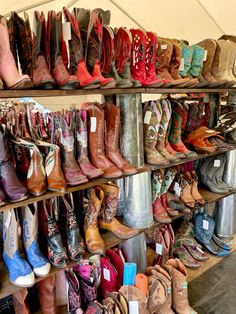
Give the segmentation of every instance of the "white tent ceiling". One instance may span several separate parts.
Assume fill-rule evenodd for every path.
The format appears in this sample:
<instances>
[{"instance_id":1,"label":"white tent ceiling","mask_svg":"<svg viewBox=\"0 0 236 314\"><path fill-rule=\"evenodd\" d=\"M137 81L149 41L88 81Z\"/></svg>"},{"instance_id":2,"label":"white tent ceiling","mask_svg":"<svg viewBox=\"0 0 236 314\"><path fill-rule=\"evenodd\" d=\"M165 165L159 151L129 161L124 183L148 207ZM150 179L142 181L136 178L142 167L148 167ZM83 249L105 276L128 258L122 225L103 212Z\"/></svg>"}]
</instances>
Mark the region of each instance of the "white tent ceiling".
<instances>
[{"instance_id":1,"label":"white tent ceiling","mask_svg":"<svg viewBox=\"0 0 236 314\"><path fill-rule=\"evenodd\" d=\"M74 6L88 8L92 9L98 7L105 9L110 9L112 13L111 26L118 26L136 27L140 25L145 29L154 31L161 36L181 38L188 40L193 44L207 37L217 38L223 34L236 34L236 25L235 21L236 9L236 0L177 0L148 0L144 1L124 0L49 0L9 0L7 1L1 0L0 14L4 15L16 9L16 11L36 5L36 9L45 11L50 10L60 10L62 7L75 2ZM31 16L34 9L28 10ZM38 3L44 3L43 5L37 6Z\"/></svg>"}]
</instances>

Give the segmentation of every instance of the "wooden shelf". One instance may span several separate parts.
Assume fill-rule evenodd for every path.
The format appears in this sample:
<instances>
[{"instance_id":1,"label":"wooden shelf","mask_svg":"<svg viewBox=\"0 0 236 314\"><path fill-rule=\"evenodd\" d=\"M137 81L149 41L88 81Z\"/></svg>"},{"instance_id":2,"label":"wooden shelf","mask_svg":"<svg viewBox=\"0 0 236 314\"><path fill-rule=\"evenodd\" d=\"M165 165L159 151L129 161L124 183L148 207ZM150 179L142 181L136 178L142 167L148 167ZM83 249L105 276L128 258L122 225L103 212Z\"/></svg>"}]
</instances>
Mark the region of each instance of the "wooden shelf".
<instances>
[{"instance_id":1,"label":"wooden shelf","mask_svg":"<svg viewBox=\"0 0 236 314\"><path fill-rule=\"evenodd\" d=\"M200 193L206 201L208 203L213 203L218 201L228 196L236 193L236 189L225 194L221 194L212 192L211 191L206 189L207 188L199 187L199 191Z\"/></svg>"},{"instance_id":2,"label":"wooden shelf","mask_svg":"<svg viewBox=\"0 0 236 314\"><path fill-rule=\"evenodd\" d=\"M226 258L228 257L219 257L206 252L206 253L209 258L207 261L199 262L201 265L201 267L196 269L193 269L187 268L187 281L190 282L200 276L212 267L219 263L222 259ZM236 250L236 240L232 241L232 248L231 252L235 252Z\"/></svg>"},{"instance_id":3,"label":"wooden shelf","mask_svg":"<svg viewBox=\"0 0 236 314\"><path fill-rule=\"evenodd\" d=\"M12 294L17 291L23 289L21 288L16 286L11 283L8 278L8 272L3 262L0 262L1 278L1 283L2 287L0 289L0 299ZM110 232L104 232L106 233L101 233L101 235L105 243L105 245L106 249L114 247L125 241L120 239L115 236ZM57 268L52 267L50 274L46 277L48 277L62 270ZM179 215L172 218L172 221L176 220L183 217L185 215L181 213ZM152 226L148 228L153 228L159 226L161 226L161 223L155 221ZM88 252L86 252L84 259L88 258L93 255L92 254ZM78 263L75 262L70 262L67 267L72 267ZM36 277L35 283L37 283L45 278L40 278ZM145 231L147 229L139 229L138 235L139 234Z\"/></svg>"},{"instance_id":4,"label":"wooden shelf","mask_svg":"<svg viewBox=\"0 0 236 314\"><path fill-rule=\"evenodd\" d=\"M17 202L13 203L9 203L5 205L0 207L0 212L3 211L10 210L8 209L16 208L44 200L63 195L69 193L75 192L77 191L86 189L94 186L112 181L130 176L132 176L130 175L122 175L122 176L114 178L108 178L110 179L104 178L100 178L92 180L84 184L78 185L79 186L68 187L64 193L60 192L51 192L49 191L40 196L30 196L29 198L22 201ZM133 174L132 175L150 171L150 167L146 166L137 169L137 173Z\"/></svg>"},{"instance_id":5,"label":"wooden shelf","mask_svg":"<svg viewBox=\"0 0 236 314\"><path fill-rule=\"evenodd\" d=\"M76 90L0 90L0 98L8 98L31 97L49 97L70 96L93 95L104 95L125 94L133 94L137 93L148 94L171 94L194 93L219 93L236 92L236 88L188 88L130 88L124 89L118 88L112 89L98 89L84 90L80 89Z\"/></svg>"},{"instance_id":6,"label":"wooden shelf","mask_svg":"<svg viewBox=\"0 0 236 314\"><path fill-rule=\"evenodd\" d=\"M180 159L179 161L169 162L168 164L162 165L147 165L150 166L151 170L154 170L168 168L172 166L176 166L177 165L186 163L192 161L200 160L201 159L218 155L222 154L229 151L234 150L236 149L236 146L232 148L230 148L219 150L214 151L216 152L205 154L198 154L198 156L197 157L187 158Z\"/></svg>"}]
</instances>

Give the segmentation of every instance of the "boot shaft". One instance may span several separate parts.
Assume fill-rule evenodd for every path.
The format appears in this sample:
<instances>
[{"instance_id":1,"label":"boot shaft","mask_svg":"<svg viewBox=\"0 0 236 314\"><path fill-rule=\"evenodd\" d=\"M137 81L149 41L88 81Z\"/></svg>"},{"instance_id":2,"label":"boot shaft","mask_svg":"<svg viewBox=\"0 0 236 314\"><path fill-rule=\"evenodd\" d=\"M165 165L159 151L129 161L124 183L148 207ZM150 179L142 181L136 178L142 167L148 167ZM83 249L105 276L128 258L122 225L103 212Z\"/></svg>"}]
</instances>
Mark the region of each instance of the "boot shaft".
<instances>
[{"instance_id":1,"label":"boot shaft","mask_svg":"<svg viewBox=\"0 0 236 314\"><path fill-rule=\"evenodd\" d=\"M191 67L193 54L193 50L194 50L193 46L190 46L183 43L181 43L182 49L182 54L181 62L183 62L183 66L180 70L179 72L182 77L186 77L187 76L189 71ZM182 61L183 58L184 61Z\"/></svg>"},{"instance_id":2,"label":"boot shaft","mask_svg":"<svg viewBox=\"0 0 236 314\"><path fill-rule=\"evenodd\" d=\"M12 210L4 211L3 214L3 232L4 246L4 250L9 257L12 258L19 247L19 226L18 217L17 217L14 209L10 209Z\"/></svg>"},{"instance_id":3,"label":"boot shaft","mask_svg":"<svg viewBox=\"0 0 236 314\"><path fill-rule=\"evenodd\" d=\"M127 63L130 64L131 60L132 37L131 33L127 30L127 29L120 27L115 33L114 41L115 57L115 62L117 70L119 74L124 72L126 67Z\"/></svg>"},{"instance_id":4,"label":"boot shaft","mask_svg":"<svg viewBox=\"0 0 236 314\"><path fill-rule=\"evenodd\" d=\"M160 197L161 193L161 188L164 174L164 170L162 169L154 171L153 170L152 183L152 198L154 202L156 198Z\"/></svg>"},{"instance_id":5,"label":"boot shaft","mask_svg":"<svg viewBox=\"0 0 236 314\"><path fill-rule=\"evenodd\" d=\"M156 80L156 74L155 69L157 50L157 38L154 33L150 32L147 32L147 38L146 57L145 63L147 78L151 78L151 79L155 78Z\"/></svg>"},{"instance_id":6,"label":"boot shaft","mask_svg":"<svg viewBox=\"0 0 236 314\"><path fill-rule=\"evenodd\" d=\"M200 73L201 74L203 67L203 63L205 52L204 48L198 45L193 45L193 54L191 64L191 66L188 72L189 72L190 75L194 77L199 77Z\"/></svg>"},{"instance_id":7,"label":"boot shaft","mask_svg":"<svg viewBox=\"0 0 236 314\"><path fill-rule=\"evenodd\" d=\"M88 138L87 119L87 114L86 110L81 110L78 112L76 112L76 145L77 161L81 161L84 158L88 158Z\"/></svg>"},{"instance_id":8,"label":"boot shaft","mask_svg":"<svg viewBox=\"0 0 236 314\"><path fill-rule=\"evenodd\" d=\"M119 148L118 143L119 139L120 123L120 111L118 107L112 104L105 104L103 108L104 108L105 118L105 147L107 152L114 152L118 150Z\"/></svg>"},{"instance_id":9,"label":"boot shaft","mask_svg":"<svg viewBox=\"0 0 236 314\"><path fill-rule=\"evenodd\" d=\"M97 226L97 218L99 214L104 197L104 193L101 187L97 186L93 188L92 188L90 192L90 196L89 203L88 207L86 211L84 223L85 223L85 227L87 225L93 225Z\"/></svg>"},{"instance_id":10,"label":"boot shaft","mask_svg":"<svg viewBox=\"0 0 236 314\"><path fill-rule=\"evenodd\" d=\"M169 71L171 75L175 80L180 79L181 79L181 77L179 73L179 68L181 63L182 49L181 45L178 41L174 40L170 40L173 46L173 49L171 58L169 66Z\"/></svg>"},{"instance_id":11,"label":"boot shaft","mask_svg":"<svg viewBox=\"0 0 236 314\"><path fill-rule=\"evenodd\" d=\"M113 61L114 63L115 57L114 38L114 34L112 28L106 25L104 25L103 28L102 46L101 63L101 69L103 73L109 74L111 70L111 65Z\"/></svg>"},{"instance_id":12,"label":"boot shaft","mask_svg":"<svg viewBox=\"0 0 236 314\"><path fill-rule=\"evenodd\" d=\"M102 188L104 192L104 203L102 207L101 214L101 215L103 219L106 223L110 223L115 216L117 211L118 205L119 188L116 184L110 183L111 184L106 184L102 185Z\"/></svg>"},{"instance_id":13,"label":"boot shaft","mask_svg":"<svg viewBox=\"0 0 236 314\"><path fill-rule=\"evenodd\" d=\"M23 226L23 241L25 249L28 251L33 241L37 242L38 234L38 210L37 203L33 203L25 206L21 208L22 210L22 216L23 222L22 220Z\"/></svg>"}]
</instances>

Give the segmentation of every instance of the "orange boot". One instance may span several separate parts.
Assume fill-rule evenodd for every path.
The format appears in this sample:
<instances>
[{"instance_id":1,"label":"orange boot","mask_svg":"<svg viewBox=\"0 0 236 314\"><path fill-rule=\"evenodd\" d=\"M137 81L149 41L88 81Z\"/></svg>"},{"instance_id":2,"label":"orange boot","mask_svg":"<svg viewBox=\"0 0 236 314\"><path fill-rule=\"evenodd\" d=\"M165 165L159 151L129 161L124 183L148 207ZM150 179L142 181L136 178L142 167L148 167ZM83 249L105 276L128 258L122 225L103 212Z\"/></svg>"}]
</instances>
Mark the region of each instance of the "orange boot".
<instances>
[{"instance_id":1,"label":"orange boot","mask_svg":"<svg viewBox=\"0 0 236 314\"><path fill-rule=\"evenodd\" d=\"M115 184L112 183L102 184L101 186L103 190L105 195L104 204L103 208L101 212L101 217L99 220L99 227L103 229L111 231L114 235L121 239L127 239L131 237L132 237L138 233L138 230L135 230L131 228L121 224L115 217L117 211L118 203L119 187Z\"/></svg>"}]
</instances>

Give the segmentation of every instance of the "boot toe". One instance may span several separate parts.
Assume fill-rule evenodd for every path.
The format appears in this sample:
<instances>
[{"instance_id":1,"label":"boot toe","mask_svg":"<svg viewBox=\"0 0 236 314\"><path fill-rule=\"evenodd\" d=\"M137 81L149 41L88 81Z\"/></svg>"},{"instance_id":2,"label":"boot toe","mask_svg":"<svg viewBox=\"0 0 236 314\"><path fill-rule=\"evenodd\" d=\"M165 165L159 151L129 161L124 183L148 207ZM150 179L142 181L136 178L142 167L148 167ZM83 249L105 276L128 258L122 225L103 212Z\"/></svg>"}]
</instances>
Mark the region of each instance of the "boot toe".
<instances>
[{"instance_id":1,"label":"boot toe","mask_svg":"<svg viewBox=\"0 0 236 314\"><path fill-rule=\"evenodd\" d=\"M34 285L35 283L35 279L34 274L32 271L30 274L23 276L21 276L17 277L13 284L19 287L30 287Z\"/></svg>"},{"instance_id":2,"label":"boot toe","mask_svg":"<svg viewBox=\"0 0 236 314\"><path fill-rule=\"evenodd\" d=\"M122 171L120 169L113 165L112 165L106 169L103 169L104 173L102 176L105 178L113 178L122 176Z\"/></svg>"},{"instance_id":3,"label":"boot toe","mask_svg":"<svg viewBox=\"0 0 236 314\"><path fill-rule=\"evenodd\" d=\"M33 270L36 276L39 277L44 277L48 275L50 271L51 267L50 263L46 263L46 264L40 267L34 268Z\"/></svg>"}]
</instances>

